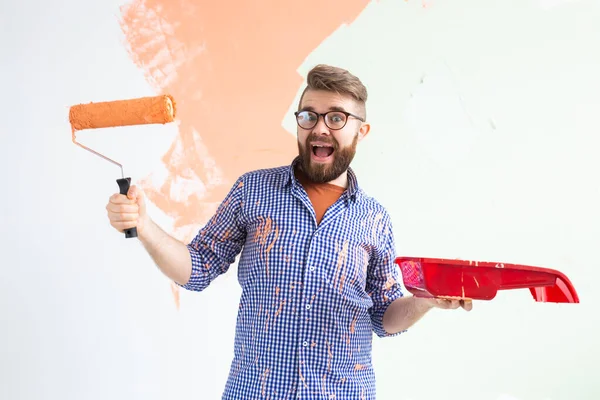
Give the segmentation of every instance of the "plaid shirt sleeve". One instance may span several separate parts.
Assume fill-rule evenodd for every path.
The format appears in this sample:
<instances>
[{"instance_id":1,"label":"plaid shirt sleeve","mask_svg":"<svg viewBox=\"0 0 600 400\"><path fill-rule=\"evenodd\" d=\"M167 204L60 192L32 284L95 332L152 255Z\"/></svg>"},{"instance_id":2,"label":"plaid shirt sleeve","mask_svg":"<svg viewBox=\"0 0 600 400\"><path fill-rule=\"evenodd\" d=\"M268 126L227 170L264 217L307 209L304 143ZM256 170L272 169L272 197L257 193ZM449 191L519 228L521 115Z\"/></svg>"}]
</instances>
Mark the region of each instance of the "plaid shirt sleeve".
<instances>
[{"instance_id":1,"label":"plaid shirt sleeve","mask_svg":"<svg viewBox=\"0 0 600 400\"><path fill-rule=\"evenodd\" d=\"M211 282L219 276L227 271L241 250L246 238L246 230L243 221L244 193L245 195L244 176L238 178L224 199L220 204L215 213L207 223L187 246L190 253L192 264L192 270L190 280L182 287L188 290L201 291L208 287Z\"/></svg>"},{"instance_id":2,"label":"plaid shirt sleeve","mask_svg":"<svg viewBox=\"0 0 600 400\"><path fill-rule=\"evenodd\" d=\"M389 216L387 214L382 221L382 229L380 246L376 249L370 262L366 285L366 290L371 296L373 304L370 310L371 318L374 332L380 337L392 337L404 332L390 333L386 331L383 326L383 315L391 303L404 295L401 285L401 277L399 268L394 261L396 256L395 241L393 233L392 226Z\"/></svg>"}]
</instances>

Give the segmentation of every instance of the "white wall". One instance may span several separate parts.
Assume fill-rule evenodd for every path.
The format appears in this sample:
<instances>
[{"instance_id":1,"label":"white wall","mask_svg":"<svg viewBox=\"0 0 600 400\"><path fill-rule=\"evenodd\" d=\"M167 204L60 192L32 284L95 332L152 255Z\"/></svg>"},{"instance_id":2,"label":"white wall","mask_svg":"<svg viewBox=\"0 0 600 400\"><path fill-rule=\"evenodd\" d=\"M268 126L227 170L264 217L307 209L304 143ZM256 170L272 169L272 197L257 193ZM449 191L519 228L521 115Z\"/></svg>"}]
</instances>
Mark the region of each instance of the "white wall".
<instances>
[{"instance_id":1,"label":"white wall","mask_svg":"<svg viewBox=\"0 0 600 400\"><path fill-rule=\"evenodd\" d=\"M571 278L581 298L581 304L536 304L526 291L503 292L493 301L476 303L472 313L434 311L402 337L374 341L379 392L382 399L577 400L600 398L597 337L599 260L596 254L600 237L599 123L600 91L600 4L595 1L492 1L458 0L434 1L424 10L418 1L385 0L370 3L353 25L342 27L311 53L297 71L303 76L317 61L339 64L358 74L370 89L369 118L373 126L371 136L362 145L354 165L362 185L388 207L393 216L399 254L514 262L558 269ZM228 373L239 290L233 269L202 294L181 292L181 308L176 309L168 280L158 272L137 242L125 239L109 227L104 208L109 196L116 191L119 169L71 144L67 107L78 102L145 96L155 93L126 54L117 21L119 1L7 3L0 4L1 88L2 175L5 189L0 199L4 231L2 241L0 399L159 399L183 397L218 399ZM125 173L135 179L160 168L160 160L178 131L175 125L79 133L82 142L125 163ZM168 230L170 219L154 206L150 212ZM281 115L284 127L294 132L292 115Z\"/></svg>"}]
</instances>

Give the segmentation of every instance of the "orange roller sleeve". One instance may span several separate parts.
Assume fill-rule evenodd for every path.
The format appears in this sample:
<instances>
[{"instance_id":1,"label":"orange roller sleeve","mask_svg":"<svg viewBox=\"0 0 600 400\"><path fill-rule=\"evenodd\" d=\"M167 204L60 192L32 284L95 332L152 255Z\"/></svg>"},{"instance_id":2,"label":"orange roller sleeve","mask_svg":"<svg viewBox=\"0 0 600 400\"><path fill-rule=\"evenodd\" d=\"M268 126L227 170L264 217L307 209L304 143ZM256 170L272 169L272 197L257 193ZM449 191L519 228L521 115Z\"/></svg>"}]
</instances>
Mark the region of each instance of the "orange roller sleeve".
<instances>
[{"instance_id":1,"label":"orange roller sleeve","mask_svg":"<svg viewBox=\"0 0 600 400\"><path fill-rule=\"evenodd\" d=\"M155 96L113 101L92 103L75 105L70 108L69 116L69 120L74 131L78 130L124 126L150 124L162 124L173 122L176 115L176 105L172 96L168 95Z\"/></svg>"}]
</instances>

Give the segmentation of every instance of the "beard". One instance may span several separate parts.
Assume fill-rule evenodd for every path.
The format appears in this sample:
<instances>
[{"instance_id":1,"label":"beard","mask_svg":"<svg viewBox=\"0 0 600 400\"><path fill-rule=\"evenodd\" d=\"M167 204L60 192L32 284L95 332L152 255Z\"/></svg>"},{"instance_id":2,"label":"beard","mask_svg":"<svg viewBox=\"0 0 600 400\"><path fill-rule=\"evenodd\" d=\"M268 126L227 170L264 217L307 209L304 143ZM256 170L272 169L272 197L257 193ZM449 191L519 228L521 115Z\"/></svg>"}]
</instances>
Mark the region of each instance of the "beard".
<instances>
[{"instance_id":1,"label":"beard","mask_svg":"<svg viewBox=\"0 0 600 400\"><path fill-rule=\"evenodd\" d=\"M348 169L355 155L358 138L358 131L354 136L352 144L341 149L338 142L331 135L328 141L324 137L315 135L309 135L303 146L298 140L298 147L302 170L309 180L315 183L327 183L337 178ZM333 161L327 164L316 163L312 163L311 158L313 149L309 142L317 140L325 141L332 146L334 150L332 155Z\"/></svg>"}]
</instances>

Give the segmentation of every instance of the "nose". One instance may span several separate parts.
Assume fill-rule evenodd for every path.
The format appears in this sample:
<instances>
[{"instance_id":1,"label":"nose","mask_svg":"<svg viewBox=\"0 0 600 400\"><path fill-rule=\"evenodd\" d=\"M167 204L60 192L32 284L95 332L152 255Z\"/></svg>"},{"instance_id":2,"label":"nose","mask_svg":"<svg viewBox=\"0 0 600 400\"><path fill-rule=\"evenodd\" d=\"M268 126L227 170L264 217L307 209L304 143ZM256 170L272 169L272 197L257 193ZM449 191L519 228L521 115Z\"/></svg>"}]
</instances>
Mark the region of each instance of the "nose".
<instances>
[{"instance_id":1,"label":"nose","mask_svg":"<svg viewBox=\"0 0 600 400\"><path fill-rule=\"evenodd\" d=\"M331 133L325 122L324 116L318 116L317 124L313 127L312 132L313 134L322 135L327 135L331 134Z\"/></svg>"}]
</instances>

